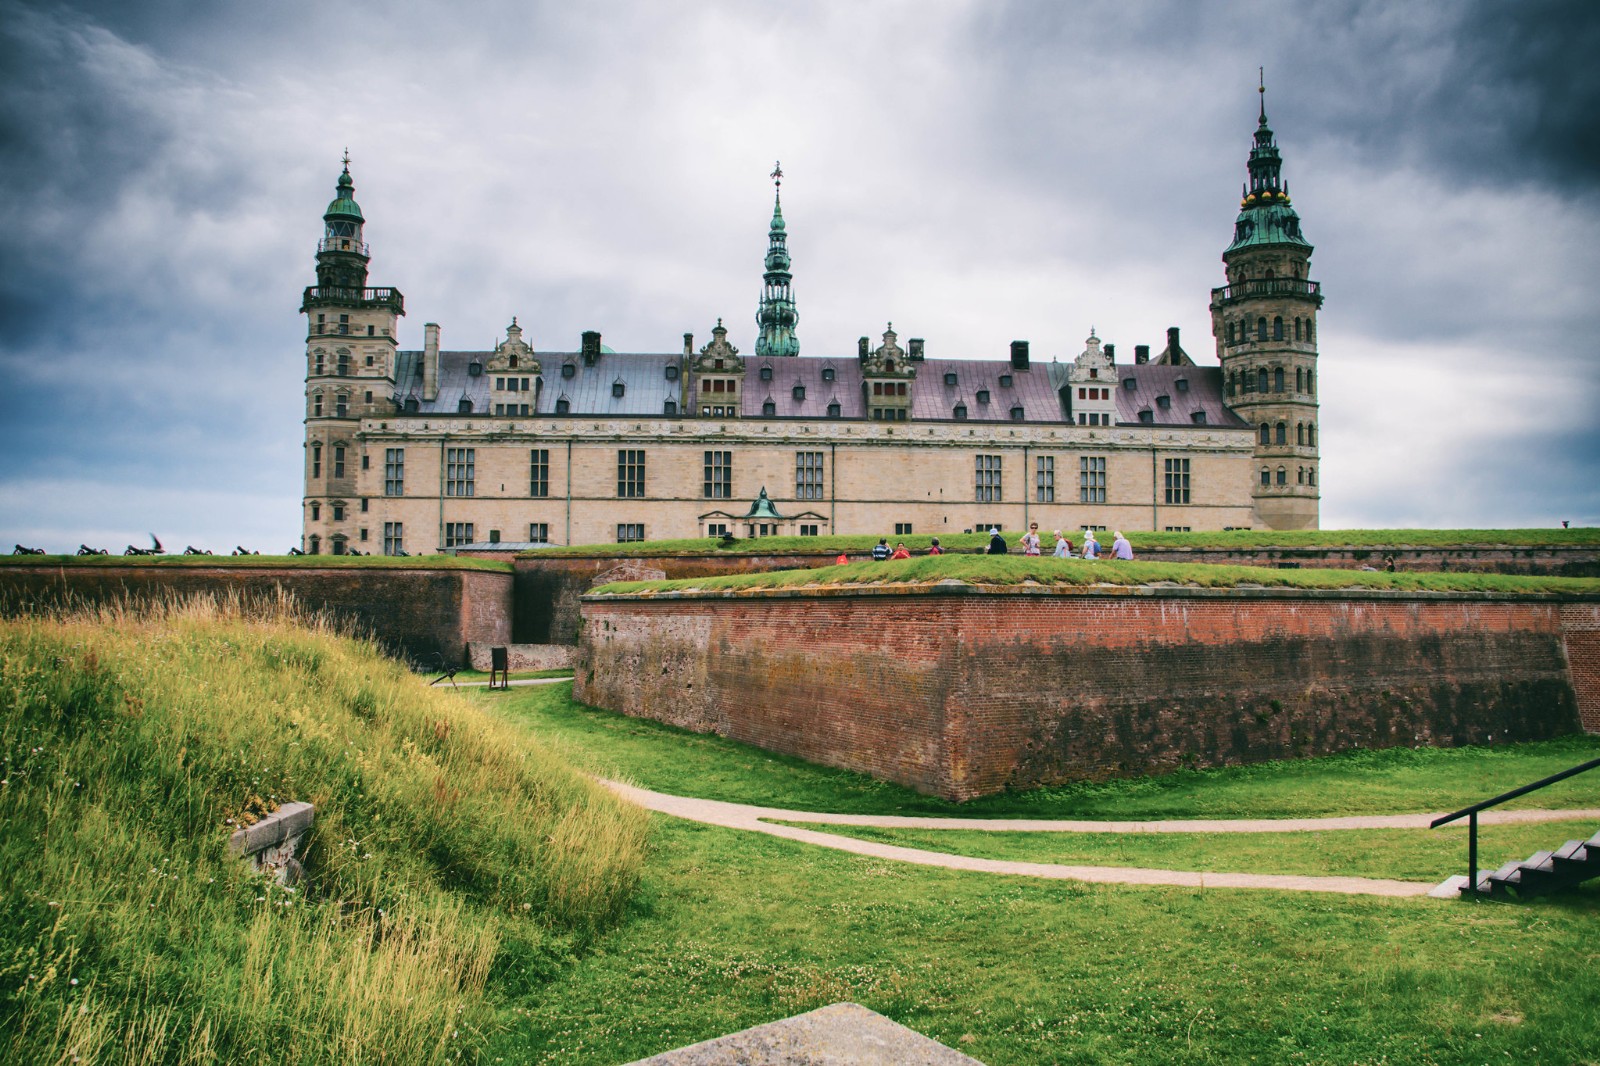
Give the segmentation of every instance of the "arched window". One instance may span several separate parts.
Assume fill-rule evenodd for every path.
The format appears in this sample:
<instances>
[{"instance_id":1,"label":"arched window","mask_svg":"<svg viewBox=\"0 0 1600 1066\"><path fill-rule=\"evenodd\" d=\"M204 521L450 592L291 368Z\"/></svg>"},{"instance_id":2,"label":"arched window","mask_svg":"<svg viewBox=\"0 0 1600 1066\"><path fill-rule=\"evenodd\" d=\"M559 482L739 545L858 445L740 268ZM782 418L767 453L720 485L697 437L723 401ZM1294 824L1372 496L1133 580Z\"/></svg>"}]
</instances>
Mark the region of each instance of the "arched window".
<instances>
[{"instance_id":1,"label":"arched window","mask_svg":"<svg viewBox=\"0 0 1600 1066\"><path fill-rule=\"evenodd\" d=\"M1230 372L1227 381L1227 394L1230 398L1235 396L1236 392L1236 386L1237 372Z\"/></svg>"},{"instance_id":2,"label":"arched window","mask_svg":"<svg viewBox=\"0 0 1600 1066\"><path fill-rule=\"evenodd\" d=\"M1285 373L1282 367L1274 368L1273 375L1273 391L1282 393L1285 388Z\"/></svg>"},{"instance_id":3,"label":"arched window","mask_svg":"<svg viewBox=\"0 0 1600 1066\"><path fill-rule=\"evenodd\" d=\"M321 544L319 535L314 534L309 537L308 544L308 554L313 555L319 555Z\"/></svg>"},{"instance_id":4,"label":"arched window","mask_svg":"<svg viewBox=\"0 0 1600 1066\"><path fill-rule=\"evenodd\" d=\"M1311 447L1316 447L1317 443L1316 436L1316 425L1313 423L1307 425L1307 445Z\"/></svg>"},{"instance_id":5,"label":"arched window","mask_svg":"<svg viewBox=\"0 0 1600 1066\"><path fill-rule=\"evenodd\" d=\"M1307 370L1306 379L1306 392L1309 394L1315 394L1315 382L1314 371Z\"/></svg>"},{"instance_id":6,"label":"arched window","mask_svg":"<svg viewBox=\"0 0 1600 1066\"><path fill-rule=\"evenodd\" d=\"M1264 393L1268 391L1269 385L1269 376L1267 368L1258 368L1257 377L1257 391Z\"/></svg>"},{"instance_id":7,"label":"arched window","mask_svg":"<svg viewBox=\"0 0 1600 1066\"><path fill-rule=\"evenodd\" d=\"M1268 339L1267 328L1267 319L1264 317L1259 317L1257 325L1257 341L1265 341Z\"/></svg>"},{"instance_id":8,"label":"arched window","mask_svg":"<svg viewBox=\"0 0 1600 1066\"><path fill-rule=\"evenodd\" d=\"M1314 467L1312 467L1307 469L1307 484L1311 486L1316 486L1316 472Z\"/></svg>"},{"instance_id":9,"label":"arched window","mask_svg":"<svg viewBox=\"0 0 1600 1066\"><path fill-rule=\"evenodd\" d=\"M1268 423L1261 423L1259 429L1259 443L1262 445L1267 445L1271 443L1271 431Z\"/></svg>"},{"instance_id":10,"label":"arched window","mask_svg":"<svg viewBox=\"0 0 1600 1066\"><path fill-rule=\"evenodd\" d=\"M1226 343L1232 346L1235 342L1235 323L1231 320L1226 323Z\"/></svg>"},{"instance_id":11,"label":"arched window","mask_svg":"<svg viewBox=\"0 0 1600 1066\"><path fill-rule=\"evenodd\" d=\"M1262 468L1260 472L1260 483L1262 487L1270 486L1271 480L1270 472L1268 468Z\"/></svg>"},{"instance_id":12,"label":"arched window","mask_svg":"<svg viewBox=\"0 0 1600 1066\"><path fill-rule=\"evenodd\" d=\"M1300 467L1297 471L1297 484L1304 484L1305 478L1305 467Z\"/></svg>"},{"instance_id":13,"label":"arched window","mask_svg":"<svg viewBox=\"0 0 1600 1066\"><path fill-rule=\"evenodd\" d=\"M1303 340L1303 320L1297 316L1294 321L1295 335L1296 342Z\"/></svg>"},{"instance_id":14,"label":"arched window","mask_svg":"<svg viewBox=\"0 0 1600 1066\"><path fill-rule=\"evenodd\" d=\"M1280 466L1277 470L1277 485L1284 486L1287 484L1286 477L1286 468Z\"/></svg>"},{"instance_id":15,"label":"arched window","mask_svg":"<svg viewBox=\"0 0 1600 1066\"><path fill-rule=\"evenodd\" d=\"M511 354L509 357L509 368L514 369L518 368L519 364L518 361L519 357L515 354Z\"/></svg>"},{"instance_id":16,"label":"arched window","mask_svg":"<svg viewBox=\"0 0 1600 1066\"><path fill-rule=\"evenodd\" d=\"M1285 337L1283 320L1281 316L1275 316L1273 323L1273 339L1282 341Z\"/></svg>"},{"instance_id":17,"label":"arched window","mask_svg":"<svg viewBox=\"0 0 1600 1066\"><path fill-rule=\"evenodd\" d=\"M1286 426L1285 422L1277 422L1275 429L1275 443L1281 445L1286 444L1287 439Z\"/></svg>"},{"instance_id":18,"label":"arched window","mask_svg":"<svg viewBox=\"0 0 1600 1066\"><path fill-rule=\"evenodd\" d=\"M955 420L966 420L968 416L968 410L965 404L958 404L954 407L953 416Z\"/></svg>"},{"instance_id":19,"label":"arched window","mask_svg":"<svg viewBox=\"0 0 1600 1066\"><path fill-rule=\"evenodd\" d=\"M1296 366L1296 393L1304 392L1304 377L1303 368Z\"/></svg>"},{"instance_id":20,"label":"arched window","mask_svg":"<svg viewBox=\"0 0 1600 1066\"><path fill-rule=\"evenodd\" d=\"M1314 333L1314 329L1313 320L1307 318L1306 323L1306 338L1307 342L1311 342L1315 340Z\"/></svg>"},{"instance_id":21,"label":"arched window","mask_svg":"<svg viewBox=\"0 0 1600 1066\"><path fill-rule=\"evenodd\" d=\"M1302 423L1297 423L1296 429L1297 441L1297 445L1304 446L1306 442L1305 425Z\"/></svg>"}]
</instances>

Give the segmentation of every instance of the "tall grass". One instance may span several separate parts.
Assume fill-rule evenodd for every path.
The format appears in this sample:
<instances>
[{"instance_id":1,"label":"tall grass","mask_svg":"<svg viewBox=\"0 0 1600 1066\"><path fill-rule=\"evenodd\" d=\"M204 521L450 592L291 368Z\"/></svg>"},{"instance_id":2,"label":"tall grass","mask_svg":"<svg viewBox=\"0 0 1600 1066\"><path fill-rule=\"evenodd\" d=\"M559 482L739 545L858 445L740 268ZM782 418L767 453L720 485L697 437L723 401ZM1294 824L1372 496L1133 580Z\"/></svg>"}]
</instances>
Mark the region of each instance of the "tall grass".
<instances>
[{"instance_id":1,"label":"tall grass","mask_svg":"<svg viewBox=\"0 0 1600 1066\"><path fill-rule=\"evenodd\" d=\"M482 1044L493 1016L483 991L490 973L540 973L620 916L640 873L646 816L616 801L513 727L490 720L454 695L427 687L366 643L348 639L280 599L263 604L172 599L136 610L115 605L0 623L0 1060L21 1062L188 1063L233 1062L439 1062ZM316 821L301 854L308 874L294 890L284 890L224 854L233 828L290 798L316 803Z\"/></svg>"}]
</instances>

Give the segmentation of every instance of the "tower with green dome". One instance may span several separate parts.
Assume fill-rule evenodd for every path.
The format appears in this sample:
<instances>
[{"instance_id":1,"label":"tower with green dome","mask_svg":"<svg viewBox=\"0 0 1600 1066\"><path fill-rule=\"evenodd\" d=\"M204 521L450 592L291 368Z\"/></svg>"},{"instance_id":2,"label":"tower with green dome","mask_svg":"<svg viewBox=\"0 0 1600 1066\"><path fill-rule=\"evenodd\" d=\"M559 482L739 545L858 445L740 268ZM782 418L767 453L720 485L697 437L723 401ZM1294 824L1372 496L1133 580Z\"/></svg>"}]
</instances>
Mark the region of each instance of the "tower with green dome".
<instances>
[{"instance_id":1,"label":"tower with green dome","mask_svg":"<svg viewBox=\"0 0 1600 1066\"><path fill-rule=\"evenodd\" d=\"M760 331L755 347L757 357L799 355L799 343L795 330L798 318L792 287L789 253L786 244L786 228L781 208L781 165L776 165L771 176L775 184L775 206L769 229L769 247L766 255L763 292L756 318Z\"/></svg>"},{"instance_id":2,"label":"tower with green dome","mask_svg":"<svg viewBox=\"0 0 1600 1066\"><path fill-rule=\"evenodd\" d=\"M369 249L364 240L364 216L356 201L347 153L333 198L324 214L324 231L316 249L316 285L304 289L301 310L308 322L305 356L305 437L302 551L341 554L353 550L370 551L375 544L361 544L358 532L360 498L356 484L361 460L359 438L362 415L393 409L398 317L405 314L400 290L367 286Z\"/></svg>"},{"instance_id":3,"label":"tower with green dome","mask_svg":"<svg viewBox=\"0 0 1600 1066\"><path fill-rule=\"evenodd\" d=\"M1319 283L1308 279L1309 262L1313 249L1305 237L1282 176L1281 156L1265 114L1263 81L1259 118L1248 162L1249 183L1245 186L1232 242L1223 253L1227 284L1211 291L1212 321L1228 407L1253 426L1256 436L1252 493L1258 524L1273 529L1319 528L1320 477L1317 384L1317 313L1323 301Z\"/></svg>"}]
</instances>

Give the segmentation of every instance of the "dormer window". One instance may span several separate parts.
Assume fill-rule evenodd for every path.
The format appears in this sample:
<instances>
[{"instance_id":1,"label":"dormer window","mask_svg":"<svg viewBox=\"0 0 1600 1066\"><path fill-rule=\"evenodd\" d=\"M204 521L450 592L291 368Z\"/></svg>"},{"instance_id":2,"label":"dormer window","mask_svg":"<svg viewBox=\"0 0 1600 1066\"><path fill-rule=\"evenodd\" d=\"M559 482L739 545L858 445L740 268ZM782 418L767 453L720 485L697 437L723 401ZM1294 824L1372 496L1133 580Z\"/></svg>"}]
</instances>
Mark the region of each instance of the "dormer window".
<instances>
[{"instance_id":1,"label":"dormer window","mask_svg":"<svg viewBox=\"0 0 1600 1066\"><path fill-rule=\"evenodd\" d=\"M665 379L669 381L676 381L679 377L679 368L675 365L669 365L664 368Z\"/></svg>"},{"instance_id":2,"label":"dormer window","mask_svg":"<svg viewBox=\"0 0 1600 1066\"><path fill-rule=\"evenodd\" d=\"M806 392L805 386L801 384L796 384L792 389L794 401L804 401Z\"/></svg>"},{"instance_id":3,"label":"dormer window","mask_svg":"<svg viewBox=\"0 0 1600 1066\"><path fill-rule=\"evenodd\" d=\"M1023 421L1025 416L1024 408L1021 406L1013 406L1010 410L1010 417L1012 421Z\"/></svg>"},{"instance_id":4,"label":"dormer window","mask_svg":"<svg viewBox=\"0 0 1600 1066\"><path fill-rule=\"evenodd\" d=\"M570 412L570 402L565 396L557 400L555 406L555 413L560 414L566 414Z\"/></svg>"},{"instance_id":5,"label":"dormer window","mask_svg":"<svg viewBox=\"0 0 1600 1066\"><path fill-rule=\"evenodd\" d=\"M966 420L968 416L968 410L965 404L958 404L954 407L953 416L955 420Z\"/></svg>"},{"instance_id":6,"label":"dormer window","mask_svg":"<svg viewBox=\"0 0 1600 1066\"><path fill-rule=\"evenodd\" d=\"M481 363L475 361L469 364L468 369L469 376L474 378L482 375L483 367Z\"/></svg>"},{"instance_id":7,"label":"dormer window","mask_svg":"<svg viewBox=\"0 0 1600 1066\"><path fill-rule=\"evenodd\" d=\"M612 396L615 398L620 398L624 396L625 392L625 383L619 379L613 382L612 387Z\"/></svg>"},{"instance_id":8,"label":"dormer window","mask_svg":"<svg viewBox=\"0 0 1600 1066\"><path fill-rule=\"evenodd\" d=\"M724 360L720 358L714 360L713 368L716 370L720 370L724 369Z\"/></svg>"},{"instance_id":9,"label":"dormer window","mask_svg":"<svg viewBox=\"0 0 1600 1066\"><path fill-rule=\"evenodd\" d=\"M841 405L837 402L831 402L827 408L827 416L831 418L836 418L841 417Z\"/></svg>"},{"instance_id":10,"label":"dormer window","mask_svg":"<svg viewBox=\"0 0 1600 1066\"><path fill-rule=\"evenodd\" d=\"M1170 396L1164 394L1156 397L1156 402L1157 406L1163 409L1169 409L1171 405Z\"/></svg>"},{"instance_id":11,"label":"dormer window","mask_svg":"<svg viewBox=\"0 0 1600 1066\"><path fill-rule=\"evenodd\" d=\"M835 370L832 366L823 368L821 375L821 379L825 382L831 382L835 380Z\"/></svg>"},{"instance_id":12,"label":"dormer window","mask_svg":"<svg viewBox=\"0 0 1600 1066\"><path fill-rule=\"evenodd\" d=\"M988 404L990 401L990 395L989 390L985 389L977 391L976 399L979 404Z\"/></svg>"},{"instance_id":13,"label":"dormer window","mask_svg":"<svg viewBox=\"0 0 1600 1066\"><path fill-rule=\"evenodd\" d=\"M1089 372L1090 379L1098 379L1098 368L1091 368Z\"/></svg>"},{"instance_id":14,"label":"dormer window","mask_svg":"<svg viewBox=\"0 0 1600 1066\"><path fill-rule=\"evenodd\" d=\"M1138 411L1138 419L1140 423L1151 424L1154 420L1153 411L1147 407Z\"/></svg>"},{"instance_id":15,"label":"dormer window","mask_svg":"<svg viewBox=\"0 0 1600 1066\"><path fill-rule=\"evenodd\" d=\"M947 372L944 376L944 384L949 387L957 386L958 378L956 372Z\"/></svg>"},{"instance_id":16,"label":"dormer window","mask_svg":"<svg viewBox=\"0 0 1600 1066\"><path fill-rule=\"evenodd\" d=\"M1125 391L1134 391L1137 386L1137 379L1133 377L1123 378L1122 384Z\"/></svg>"},{"instance_id":17,"label":"dormer window","mask_svg":"<svg viewBox=\"0 0 1600 1066\"><path fill-rule=\"evenodd\" d=\"M1011 388L1013 385L1013 376L1008 374L1004 374L999 377L999 385L1003 388Z\"/></svg>"},{"instance_id":18,"label":"dormer window","mask_svg":"<svg viewBox=\"0 0 1600 1066\"><path fill-rule=\"evenodd\" d=\"M1186 378L1178 378L1175 382L1176 390L1182 392L1187 392L1189 388L1189 384Z\"/></svg>"},{"instance_id":19,"label":"dormer window","mask_svg":"<svg viewBox=\"0 0 1600 1066\"><path fill-rule=\"evenodd\" d=\"M561 370L561 377L564 379L572 379L575 375L575 364L569 362L563 364Z\"/></svg>"},{"instance_id":20,"label":"dormer window","mask_svg":"<svg viewBox=\"0 0 1600 1066\"><path fill-rule=\"evenodd\" d=\"M776 416L776 406L775 401L768 399L763 403L762 412L763 416Z\"/></svg>"},{"instance_id":21,"label":"dormer window","mask_svg":"<svg viewBox=\"0 0 1600 1066\"><path fill-rule=\"evenodd\" d=\"M678 412L678 406L676 401L668 399L664 403L664 415L671 416L676 416Z\"/></svg>"},{"instance_id":22,"label":"dormer window","mask_svg":"<svg viewBox=\"0 0 1600 1066\"><path fill-rule=\"evenodd\" d=\"M768 366L761 366L759 374L760 380L765 381L771 381L773 377L772 367Z\"/></svg>"},{"instance_id":23,"label":"dormer window","mask_svg":"<svg viewBox=\"0 0 1600 1066\"><path fill-rule=\"evenodd\" d=\"M1194 424L1202 425L1207 424L1207 413L1203 410L1199 410L1192 413L1191 419Z\"/></svg>"},{"instance_id":24,"label":"dormer window","mask_svg":"<svg viewBox=\"0 0 1600 1066\"><path fill-rule=\"evenodd\" d=\"M417 413L420 408L419 402L416 397L407 397L404 402L403 409L405 413Z\"/></svg>"},{"instance_id":25,"label":"dormer window","mask_svg":"<svg viewBox=\"0 0 1600 1066\"><path fill-rule=\"evenodd\" d=\"M473 410L473 403L471 399L463 397L458 404L458 413L463 414L470 414Z\"/></svg>"},{"instance_id":26,"label":"dormer window","mask_svg":"<svg viewBox=\"0 0 1600 1066\"><path fill-rule=\"evenodd\" d=\"M518 359L519 357L515 354L511 354L509 357L509 361L508 365L510 369L517 369L519 366Z\"/></svg>"}]
</instances>

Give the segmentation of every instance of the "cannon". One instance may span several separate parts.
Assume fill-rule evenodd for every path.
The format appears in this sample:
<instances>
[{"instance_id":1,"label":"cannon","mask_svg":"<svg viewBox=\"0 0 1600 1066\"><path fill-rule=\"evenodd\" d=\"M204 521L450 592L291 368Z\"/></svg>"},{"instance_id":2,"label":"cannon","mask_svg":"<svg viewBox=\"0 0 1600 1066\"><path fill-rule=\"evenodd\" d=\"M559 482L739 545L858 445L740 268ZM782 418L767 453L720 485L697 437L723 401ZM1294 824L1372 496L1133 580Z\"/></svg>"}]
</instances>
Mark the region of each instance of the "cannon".
<instances>
[{"instance_id":1,"label":"cannon","mask_svg":"<svg viewBox=\"0 0 1600 1066\"><path fill-rule=\"evenodd\" d=\"M19 543L14 546L13 555L42 555L46 554L45 550L41 548L26 547Z\"/></svg>"},{"instance_id":2,"label":"cannon","mask_svg":"<svg viewBox=\"0 0 1600 1066\"><path fill-rule=\"evenodd\" d=\"M109 555L108 549L98 548L91 548L81 543L76 553L79 556L100 556Z\"/></svg>"}]
</instances>

